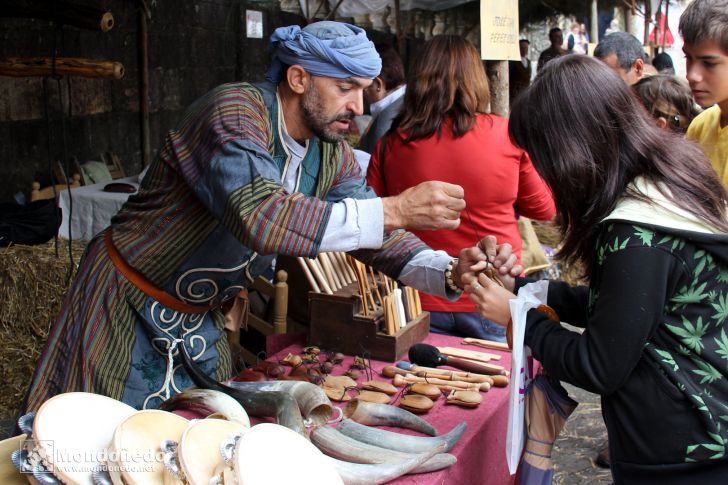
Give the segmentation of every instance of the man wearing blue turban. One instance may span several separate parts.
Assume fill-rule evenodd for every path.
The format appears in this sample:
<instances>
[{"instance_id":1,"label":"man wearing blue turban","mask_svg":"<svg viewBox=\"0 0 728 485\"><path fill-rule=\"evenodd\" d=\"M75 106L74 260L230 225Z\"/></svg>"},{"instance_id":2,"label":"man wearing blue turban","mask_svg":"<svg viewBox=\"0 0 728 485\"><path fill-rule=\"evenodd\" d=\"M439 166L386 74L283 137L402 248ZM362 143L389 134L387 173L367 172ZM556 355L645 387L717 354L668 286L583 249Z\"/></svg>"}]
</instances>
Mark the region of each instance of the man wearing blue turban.
<instances>
[{"instance_id":1,"label":"man wearing blue turban","mask_svg":"<svg viewBox=\"0 0 728 485\"><path fill-rule=\"evenodd\" d=\"M409 232L393 230L401 228L433 229L457 227L464 204L462 187L431 181L390 198L379 198L367 187L352 150L341 138L353 116L362 114L362 93L382 67L379 56L361 28L336 22L318 22L303 28L279 27L270 38L273 60L266 84L232 83L220 86L193 103L177 129L169 132L159 155L150 166L137 194L132 195L108 228L91 241L48 340L31 383L24 409L34 410L55 393L81 390L107 395L139 408L155 408L166 398L192 384L179 362L179 348L183 345L203 370L218 380L231 378L232 365L224 328L223 303L230 301L270 267L275 254L311 257L326 251L346 251L406 284L437 295L455 297L462 282L457 274L485 255L477 249L467 250L458 265L446 253L433 251Z\"/></svg>"}]
</instances>

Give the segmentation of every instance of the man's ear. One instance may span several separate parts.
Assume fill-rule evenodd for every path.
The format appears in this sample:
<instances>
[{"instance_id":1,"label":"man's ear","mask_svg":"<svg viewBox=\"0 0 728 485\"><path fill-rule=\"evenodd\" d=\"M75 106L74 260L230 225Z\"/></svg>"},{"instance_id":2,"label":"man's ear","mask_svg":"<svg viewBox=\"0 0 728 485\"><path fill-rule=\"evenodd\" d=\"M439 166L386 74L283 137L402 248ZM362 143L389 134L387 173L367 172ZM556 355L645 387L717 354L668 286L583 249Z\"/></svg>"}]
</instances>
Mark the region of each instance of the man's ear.
<instances>
[{"instance_id":1,"label":"man's ear","mask_svg":"<svg viewBox=\"0 0 728 485\"><path fill-rule=\"evenodd\" d=\"M301 65L291 65L286 72L286 80L291 90L297 94L303 94L311 81L311 76Z\"/></svg>"},{"instance_id":2,"label":"man's ear","mask_svg":"<svg viewBox=\"0 0 728 485\"><path fill-rule=\"evenodd\" d=\"M641 79L644 75L644 60L639 58L634 61L632 68L636 71L635 72L637 79Z\"/></svg>"},{"instance_id":3,"label":"man's ear","mask_svg":"<svg viewBox=\"0 0 728 485\"><path fill-rule=\"evenodd\" d=\"M373 79L372 88L375 91L379 93L380 91L385 89L385 85L383 79L379 76L377 76L377 77Z\"/></svg>"}]
</instances>

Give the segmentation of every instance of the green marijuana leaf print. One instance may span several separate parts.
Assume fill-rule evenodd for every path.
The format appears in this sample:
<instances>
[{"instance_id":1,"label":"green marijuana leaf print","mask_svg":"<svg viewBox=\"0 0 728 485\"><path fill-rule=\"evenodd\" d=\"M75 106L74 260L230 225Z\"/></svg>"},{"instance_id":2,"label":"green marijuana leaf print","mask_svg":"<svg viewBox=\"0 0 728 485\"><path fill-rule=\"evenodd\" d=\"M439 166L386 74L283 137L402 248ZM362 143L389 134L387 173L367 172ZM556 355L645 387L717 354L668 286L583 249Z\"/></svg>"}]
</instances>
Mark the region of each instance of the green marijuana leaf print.
<instances>
[{"instance_id":1,"label":"green marijuana leaf print","mask_svg":"<svg viewBox=\"0 0 728 485\"><path fill-rule=\"evenodd\" d=\"M698 317L696 324L694 326L683 314L682 318L683 324L683 328L671 325L665 325L669 329L681 339L682 343L699 355L704 346L702 339L708 328L702 323L702 317Z\"/></svg>"},{"instance_id":2,"label":"green marijuana leaf print","mask_svg":"<svg viewBox=\"0 0 728 485\"><path fill-rule=\"evenodd\" d=\"M651 246L652 240L654 236L654 232L648 229L637 226L632 226L635 230L635 235L642 240L643 245L647 246Z\"/></svg>"},{"instance_id":3,"label":"green marijuana leaf print","mask_svg":"<svg viewBox=\"0 0 728 485\"><path fill-rule=\"evenodd\" d=\"M669 365L673 367L673 371L678 372L679 368L671 354L665 350L655 349L655 352L659 354L662 358L663 357L662 361Z\"/></svg>"},{"instance_id":4,"label":"green marijuana leaf print","mask_svg":"<svg viewBox=\"0 0 728 485\"><path fill-rule=\"evenodd\" d=\"M720 339L714 337L714 340L718 347L716 354L720 355L721 358L728 361L728 338L726 335L725 330L721 331Z\"/></svg>"}]
</instances>

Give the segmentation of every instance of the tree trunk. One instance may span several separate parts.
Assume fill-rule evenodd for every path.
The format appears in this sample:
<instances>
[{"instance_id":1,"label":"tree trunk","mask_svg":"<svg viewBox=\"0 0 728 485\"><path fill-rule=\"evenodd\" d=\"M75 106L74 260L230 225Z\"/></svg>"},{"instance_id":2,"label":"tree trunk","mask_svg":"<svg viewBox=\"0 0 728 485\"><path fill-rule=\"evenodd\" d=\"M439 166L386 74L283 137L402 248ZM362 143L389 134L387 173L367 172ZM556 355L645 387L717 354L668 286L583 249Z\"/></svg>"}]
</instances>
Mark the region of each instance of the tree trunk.
<instances>
[{"instance_id":1,"label":"tree trunk","mask_svg":"<svg viewBox=\"0 0 728 485\"><path fill-rule=\"evenodd\" d=\"M504 117L508 117L509 113L509 90L508 67L508 61L486 61L486 70L490 87L490 98L491 113Z\"/></svg>"}]
</instances>

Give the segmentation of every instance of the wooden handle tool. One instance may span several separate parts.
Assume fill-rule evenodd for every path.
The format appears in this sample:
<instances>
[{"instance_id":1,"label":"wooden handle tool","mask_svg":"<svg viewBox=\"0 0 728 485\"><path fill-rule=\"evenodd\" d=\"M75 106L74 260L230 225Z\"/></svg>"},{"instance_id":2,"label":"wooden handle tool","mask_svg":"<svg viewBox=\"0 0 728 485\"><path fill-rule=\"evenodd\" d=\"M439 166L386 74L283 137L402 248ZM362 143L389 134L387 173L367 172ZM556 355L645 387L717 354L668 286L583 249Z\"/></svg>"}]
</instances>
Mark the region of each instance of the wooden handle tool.
<instances>
[{"instance_id":1,"label":"wooden handle tool","mask_svg":"<svg viewBox=\"0 0 728 485\"><path fill-rule=\"evenodd\" d=\"M448 380L460 380L460 381L477 383L488 382L493 384L493 376L472 373L453 371L442 369L417 366L413 365L409 372L419 376L423 376L423 374Z\"/></svg>"},{"instance_id":2,"label":"wooden handle tool","mask_svg":"<svg viewBox=\"0 0 728 485\"><path fill-rule=\"evenodd\" d=\"M507 343L496 342L474 338L467 337L463 339L463 344L467 344L479 346L485 348L500 350L510 352Z\"/></svg>"},{"instance_id":3,"label":"wooden handle tool","mask_svg":"<svg viewBox=\"0 0 728 485\"><path fill-rule=\"evenodd\" d=\"M500 360L501 356L496 354L474 351L466 349L462 349L451 347L438 347L438 350L443 354L449 356L459 357L471 360L483 362L488 362L491 360Z\"/></svg>"},{"instance_id":4,"label":"wooden handle tool","mask_svg":"<svg viewBox=\"0 0 728 485\"><path fill-rule=\"evenodd\" d=\"M446 386L450 388L469 390L474 390L486 392L490 389L490 383L470 383L458 381L450 381L433 378L426 378L420 377L410 374L404 376L400 375L395 375L393 378L393 384L396 386L401 386L405 384L422 383L426 383L435 385L439 387Z\"/></svg>"},{"instance_id":5,"label":"wooden handle tool","mask_svg":"<svg viewBox=\"0 0 728 485\"><path fill-rule=\"evenodd\" d=\"M472 360L455 357L451 357L447 356L447 365L448 365L464 371L490 375L505 375L507 374L503 366L492 364L472 361Z\"/></svg>"}]
</instances>

